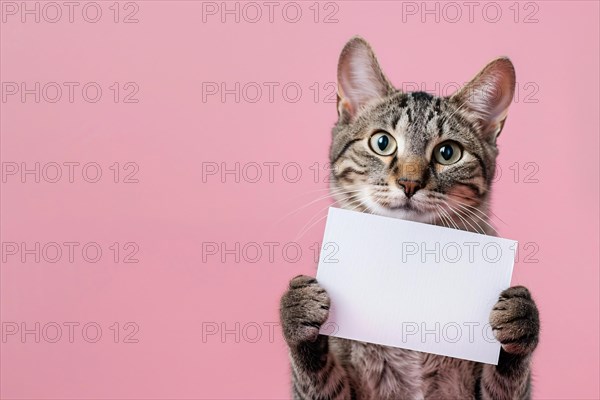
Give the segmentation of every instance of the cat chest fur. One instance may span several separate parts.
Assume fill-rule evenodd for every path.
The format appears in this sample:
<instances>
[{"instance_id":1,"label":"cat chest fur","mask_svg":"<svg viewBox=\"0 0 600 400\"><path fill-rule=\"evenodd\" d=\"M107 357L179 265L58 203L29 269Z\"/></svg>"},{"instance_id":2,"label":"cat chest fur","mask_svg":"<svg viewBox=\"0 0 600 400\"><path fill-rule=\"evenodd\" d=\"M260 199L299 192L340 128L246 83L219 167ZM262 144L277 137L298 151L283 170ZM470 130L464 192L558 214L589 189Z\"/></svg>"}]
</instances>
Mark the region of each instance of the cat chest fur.
<instances>
[{"instance_id":1,"label":"cat chest fur","mask_svg":"<svg viewBox=\"0 0 600 400\"><path fill-rule=\"evenodd\" d=\"M357 388L358 398L362 400L423 399L454 398L468 399L473 398L474 390L477 383L476 376L480 373L478 364L473 362L396 348L355 341L345 341L344 347L346 361L350 366Z\"/></svg>"}]
</instances>

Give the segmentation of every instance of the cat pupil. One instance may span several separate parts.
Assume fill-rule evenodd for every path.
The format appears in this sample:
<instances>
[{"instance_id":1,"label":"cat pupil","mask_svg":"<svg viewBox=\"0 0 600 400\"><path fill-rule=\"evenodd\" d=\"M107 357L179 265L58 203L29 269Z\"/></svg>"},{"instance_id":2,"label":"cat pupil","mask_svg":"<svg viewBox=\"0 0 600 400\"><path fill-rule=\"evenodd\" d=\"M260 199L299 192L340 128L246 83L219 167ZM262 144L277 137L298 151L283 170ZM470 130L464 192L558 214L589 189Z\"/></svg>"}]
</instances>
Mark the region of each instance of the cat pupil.
<instances>
[{"instance_id":1,"label":"cat pupil","mask_svg":"<svg viewBox=\"0 0 600 400\"><path fill-rule=\"evenodd\" d=\"M446 160L450 160L453 154L453 151L451 146L444 146L440 148L440 153L442 157Z\"/></svg>"},{"instance_id":2,"label":"cat pupil","mask_svg":"<svg viewBox=\"0 0 600 400\"><path fill-rule=\"evenodd\" d=\"M389 140L387 136L381 136L378 140L378 145L379 149L383 151L384 150L386 149L389 143Z\"/></svg>"}]
</instances>

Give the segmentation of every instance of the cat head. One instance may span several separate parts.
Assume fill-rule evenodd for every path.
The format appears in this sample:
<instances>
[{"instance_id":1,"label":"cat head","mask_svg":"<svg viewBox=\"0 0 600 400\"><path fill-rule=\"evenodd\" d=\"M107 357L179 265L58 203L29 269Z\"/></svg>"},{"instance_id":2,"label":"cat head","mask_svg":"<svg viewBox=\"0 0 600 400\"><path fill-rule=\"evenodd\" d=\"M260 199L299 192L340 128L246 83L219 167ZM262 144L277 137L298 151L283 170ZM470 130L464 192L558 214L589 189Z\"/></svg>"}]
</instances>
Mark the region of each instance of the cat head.
<instances>
[{"instance_id":1,"label":"cat head","mask_svg":"<svg viewBox=\"0 0 600 400\"><path fill-rule=\"evenodd\" d=\"M467 84L450 97L440 97L422 92L403 92L394 88L381 69L372 49L364 39L355 37L347 43L341 53L338 68L338 121L334 128L330 156L332 168L332 195L343 208L418 221L451 226L448 218L459 221L468 214L472 225L474 207L480 212L484 210L495 168L495 160L498 152L496 142L504 124L514 91L515 77L514 67L508 58L499 58L491 62ZM480 231L463 224L460 229Z\"/></svg>"}]
</instances>

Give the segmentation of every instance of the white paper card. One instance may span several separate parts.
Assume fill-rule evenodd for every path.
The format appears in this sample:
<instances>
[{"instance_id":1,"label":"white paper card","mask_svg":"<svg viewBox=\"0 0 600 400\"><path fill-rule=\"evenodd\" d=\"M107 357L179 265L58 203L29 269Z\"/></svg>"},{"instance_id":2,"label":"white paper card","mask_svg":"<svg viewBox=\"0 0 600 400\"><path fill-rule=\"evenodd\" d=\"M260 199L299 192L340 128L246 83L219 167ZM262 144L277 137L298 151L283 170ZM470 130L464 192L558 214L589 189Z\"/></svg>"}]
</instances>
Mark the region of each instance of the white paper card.
<instances>
[{"instance_id":1,"label":"white paper card","mask_svg":"<svg viewBox=\"0 0 600 400\"><path fill-rule=\"evenodd\" d=\"M425 224L334 208L330 208L326 225L316 280L327 290L331 300L329 320L321 329L322 334L448 356L497 365L501 344L496 341L489 325L489 315L501 291L509 287L512 273L517 242L510 240Z\"/></svg>"}]
</instances>

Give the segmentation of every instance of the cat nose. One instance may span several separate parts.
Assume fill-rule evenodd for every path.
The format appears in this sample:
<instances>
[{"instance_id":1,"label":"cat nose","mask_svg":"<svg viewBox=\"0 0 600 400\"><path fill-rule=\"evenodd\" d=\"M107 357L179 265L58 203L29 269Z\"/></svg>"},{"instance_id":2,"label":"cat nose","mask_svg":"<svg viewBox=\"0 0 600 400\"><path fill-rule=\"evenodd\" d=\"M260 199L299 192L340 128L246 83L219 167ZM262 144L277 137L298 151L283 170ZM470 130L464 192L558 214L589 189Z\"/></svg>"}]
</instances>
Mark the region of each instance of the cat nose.
<instances>
[{"instance_id":1,"label":"cat nose","mask_svg":"<svg viewBox=\"0 0 600 400\"><path fill-rule=\"evenodd\" d=\"M398 179L398 185L403 189L405 193L408 198L412 197L421 187L421 181L417 180L411 180L403 178L399 178L401 179Z\"/></svg>"}]
</instances>

